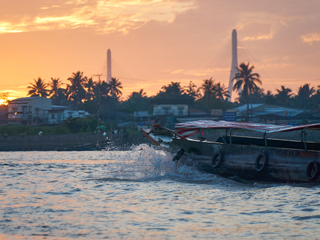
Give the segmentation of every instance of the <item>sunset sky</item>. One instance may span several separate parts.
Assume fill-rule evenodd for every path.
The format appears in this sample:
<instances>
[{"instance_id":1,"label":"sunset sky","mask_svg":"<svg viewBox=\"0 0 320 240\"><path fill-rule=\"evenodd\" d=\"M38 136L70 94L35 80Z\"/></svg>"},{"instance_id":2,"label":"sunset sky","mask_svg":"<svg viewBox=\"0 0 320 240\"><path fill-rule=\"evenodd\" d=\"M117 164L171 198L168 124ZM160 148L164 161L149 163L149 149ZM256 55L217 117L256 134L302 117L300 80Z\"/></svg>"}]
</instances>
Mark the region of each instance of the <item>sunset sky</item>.
<instances>
[{"instance_id":1,"label":"sunset sky","mask_svg":"<svg viewBox=\"0 0 320 240\"><path fill-rule=\"evenodd\" d=\"M113 77L119 78L123 85L123 99L133 91L138 91L143 88L149 97L157 93L162 86L174 81L180 82L185 87L191 80L199 87L204 80L211 77L227 86L231 67L231 34L233 29L237 29L238 37L239 62L249 62L255 66L255 71L261 75L262 87L275 93L275 89L283 85L292 89L294 93L301 84L309 83L316 88L320 83L320 0L240 0L101 0L0 0L0 92L10 92L10 99L27 96L26 86L39 76L48 82L52 78L60 78L65 84L74 71L83 71L85 76L91 77L96 74L102 74L101 80L106 79L106 51L111 48Z\"/></svg>"}]
</instances>

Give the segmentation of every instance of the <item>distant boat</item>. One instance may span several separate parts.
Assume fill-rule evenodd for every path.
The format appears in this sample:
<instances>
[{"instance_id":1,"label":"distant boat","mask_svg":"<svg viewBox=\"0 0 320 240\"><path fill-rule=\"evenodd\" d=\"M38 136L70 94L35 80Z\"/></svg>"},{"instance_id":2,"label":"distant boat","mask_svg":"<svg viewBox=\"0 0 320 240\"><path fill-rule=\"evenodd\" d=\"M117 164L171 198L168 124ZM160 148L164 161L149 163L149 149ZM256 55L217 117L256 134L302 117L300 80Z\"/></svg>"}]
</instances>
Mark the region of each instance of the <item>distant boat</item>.
<instances>
[{"instance_id":1,"label":"distant boat","mask_svg":"<svg viewBox=\"0 0 320 240\"><path fill-rule=\"evenodd\" d=\"M182 123L177 123L174 130L162 126L157 123L149 129L142 129L143 135L156 145L166 146L177 151L172 161L179 161L185 154L191 154L193 163L201 170L207 172L217 174L226 177L237 177L246 180L277 182L320 182L320 142L311 142L306 140L306 130L320 130L320 123L296 126L290 126L222 121L206 121L205 120ZM286 139L276 139L267 137L272 133L288 132L289 131L301 131L301 141ZM203 132L208 129L224 129L225 133L220 136L216 141L209 141L203 138ZM261 132L263 136L260 138L256 137L236 136L232 135L236 129L241 129L251 131ZM190 138L196 135L197 133L198 137Z\"/></svg>"}]
</instances>

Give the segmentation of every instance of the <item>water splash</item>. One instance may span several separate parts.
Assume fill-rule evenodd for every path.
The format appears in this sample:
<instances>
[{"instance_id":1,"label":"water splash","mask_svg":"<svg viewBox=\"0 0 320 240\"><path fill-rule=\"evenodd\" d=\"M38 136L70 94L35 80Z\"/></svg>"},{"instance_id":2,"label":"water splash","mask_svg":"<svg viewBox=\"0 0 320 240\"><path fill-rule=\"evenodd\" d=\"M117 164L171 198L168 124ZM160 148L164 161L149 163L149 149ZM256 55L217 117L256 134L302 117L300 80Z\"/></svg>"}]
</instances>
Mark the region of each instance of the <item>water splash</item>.
<instances>
[{"instance_id":1,"label":"water splash","mask_svg":"<svg viewBox=\"0 0 320 240\"><path fill-rule=\"evenodd\" d=\"M117 165L118 169L112 172L108 172L108 176L99 180L116 181L114 180L125 181L152 181L171 180L180 182L214 184L224 184L230 181L226 179L212 174L201 172L192 164L192 155L184 155L179 162L172 162L173 153L169 151L161 150L156 147L153 147L146 144L143 144L133 147L131 151L124 151L121 156L114 156L111 158L117 158L120 160ZM117 152L118 155L121 152Z\"/></svg>"}]
</instances>

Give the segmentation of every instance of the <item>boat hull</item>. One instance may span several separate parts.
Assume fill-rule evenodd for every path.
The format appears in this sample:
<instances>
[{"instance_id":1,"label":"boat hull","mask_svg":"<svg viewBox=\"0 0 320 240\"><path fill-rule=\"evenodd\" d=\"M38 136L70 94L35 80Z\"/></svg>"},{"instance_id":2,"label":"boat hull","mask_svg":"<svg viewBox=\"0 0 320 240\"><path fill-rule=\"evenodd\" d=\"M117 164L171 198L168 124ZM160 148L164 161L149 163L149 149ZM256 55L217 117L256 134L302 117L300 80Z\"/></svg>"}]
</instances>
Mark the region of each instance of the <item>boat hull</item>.
<instances>
[{"instance_id":1,"label":"boat hull","mask_svg":"<svg viewBox=\"0 0 320 240\"><path fill-rule=\"evenodd\" d=\"M313 175L317 175L320 169L309 169L309 179L307 172L308 166L314 162L320 159L320 151L307 151L299 149L279 148L233 144L185 139L173 139L170 146L176 149L182 149L187 153L192 153L192 160L197 167L203 171L228 177L236 176L242 179L258 181L287 182L304 182L315 181L320 182L320 179L311 179Z\"/></svg>"},{"instance_id":2,"label":"boat hull","mask_svg":"<svg viewBox=\"0 0 320 240\"><path fill-rule=\"evenodd\" d=\"M210 141L187 138L171 137L154 134L151 129L142 132L150 141L157 145L164 144L177 153L173 159L178 160L184 155L188 154L193 157L191 159L198 169L205 172L216 174L226 177L237 177L246 180L274 182L288 182L292 183L309 182L311 181L320 183L320 153L318 144L307 142L305 146L303 142L276 139L268 139L270 146L261 146L264 141L263 139L246 137L232 137L232 139L225 137L219 138L216 142ZM313 149L314 150L304 150L303 146Z\"/></svg>"}]
</instances>

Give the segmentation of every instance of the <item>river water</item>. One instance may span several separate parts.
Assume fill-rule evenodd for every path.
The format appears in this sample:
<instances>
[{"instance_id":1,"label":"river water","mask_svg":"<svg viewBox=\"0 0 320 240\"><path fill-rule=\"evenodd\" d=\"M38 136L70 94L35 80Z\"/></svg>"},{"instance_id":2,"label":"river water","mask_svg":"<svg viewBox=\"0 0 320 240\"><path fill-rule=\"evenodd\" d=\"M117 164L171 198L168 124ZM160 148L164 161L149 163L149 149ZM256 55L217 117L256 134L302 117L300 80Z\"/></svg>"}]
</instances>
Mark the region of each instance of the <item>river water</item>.
<instances>
[{"instance_id":1,"label":"river water","mask_svg":"<svg viewBox=\"0 0 320 240\"><path fill-rule=\"evenodd\" d=\"M210 174L202 173L190 166L185 166L173 163L171 154L145 145L141 145L129 151L51 152L0 152L0 239L125 239L199 239L203 238L234 239L242 238L251 239L287 238L306 239L318 239L320 231L320 188L316 185L302 184L298 185L257 183L241 183Z\"/></svg>"}]
</instances>

